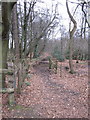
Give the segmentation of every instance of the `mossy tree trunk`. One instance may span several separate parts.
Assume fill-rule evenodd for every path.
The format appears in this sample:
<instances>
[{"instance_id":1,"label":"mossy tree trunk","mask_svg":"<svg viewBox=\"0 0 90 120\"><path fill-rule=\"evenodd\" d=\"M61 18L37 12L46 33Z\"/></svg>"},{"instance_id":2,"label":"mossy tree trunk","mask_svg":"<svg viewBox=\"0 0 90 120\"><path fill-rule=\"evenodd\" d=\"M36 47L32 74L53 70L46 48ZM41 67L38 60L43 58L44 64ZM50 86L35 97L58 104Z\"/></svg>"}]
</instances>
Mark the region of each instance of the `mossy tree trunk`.
<instances>
[{"instance_id":1,"label":"mossy tree trunk","mask_svg":"<svg viewBox=\"0 0 90 120\"><path fill-rule=\"evenodd\" d=\"M18 81L17 92L20 93L21 93L21 68L20 70L21 66L20 68L21 64L20 61L21 63L20 56L20 52L19 45L20 47L19 43L20 45L19 37L18 33L19 33L18 29L18 25L17 12L17 4L15 4L14 8L13 6L13 10L12 14L13 12L12 17L12 25L13 33L12 31L13 35L13 38L15 46L15 57L16 55L15 65L17 66L18 70Z\"/></svg>"},{"instance_id":2,"label":"mossy tree trunk","mask_svg":"<svg viewBox=\"0 0 90 120\"><path fill-rule=\"evenodd\" d=\"M13 7L16 2L2 2L2 8L1 6L2 12L2 24L3 22L2 27L2 69L6 69L7 65L7 55L8 49L9 35L9 23L11 12L11 11ZM5 75L3 72L2 77L2 87L6 87L5 82Z\"/></svg>"},{"instance_id":3,"label":"mossy tree trunk","mask_svg":"<svg viewBox=\"0 0 90 120\"><path fill-rule=\"evenodd\" d=\"M2 40L2 69L7 69L7 57L8 45L8 38L7 36L7 40L4 40L2 37L3 42ZM5 75L6 74L2 73L2 87L6 87L5 80Z\"/></svg>"},{"instance_id":4,"label":"mossy tree trunk","mask_svg":"<svg viewBox=\"0 0 90 120\"><path fill-rule=\"evenodd\" d=\"M50 57L49 59L49 69L53 68L52 67L52 61Z\"/></svg>"},{"instance_id":5,"label":"mossy tree trunk","mask_svg":"<svg viewBox=\"0 0 90 120\"><path fill-rule=\"evenodd\" d=\"M2 69L6 69L7 59L8 43L9 39L8 34L9 29L9 25L8 16L9 18L8 13L9 15L8 10L9 12L8 3L6 2L4 3L2 3L2 20L3 24L2 28L3 26L2 37ZM2 77L2 87L6 87L5 84L5 75L3 72Z\"/></svg>"},{"instance_id":6,"label":"mossy tree trunk","mask_svg":"<svg viewBox=\"0 0 90 120\"><path fill-rule=\"evenodd\" d=\"M38 52L37 54L38 48L38 44L36 44L34 50L33 54L33 58L37 58Z\"/></svg>"}]
</instances>

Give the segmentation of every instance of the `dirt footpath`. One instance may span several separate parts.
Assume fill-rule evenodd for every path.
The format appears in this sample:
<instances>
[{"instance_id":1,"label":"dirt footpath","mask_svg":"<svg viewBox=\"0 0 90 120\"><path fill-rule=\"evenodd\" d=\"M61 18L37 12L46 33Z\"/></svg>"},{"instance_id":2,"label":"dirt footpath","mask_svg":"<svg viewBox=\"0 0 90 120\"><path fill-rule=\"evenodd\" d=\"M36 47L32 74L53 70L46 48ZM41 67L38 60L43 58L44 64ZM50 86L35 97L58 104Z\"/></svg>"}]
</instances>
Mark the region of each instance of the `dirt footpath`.
<instances>
[{"instance_id":1,"label":"dirt footpath","mask_svg":"<svg viewBox=\"0 0 90 120\"><path fill-rule=\"evenodd\" d=\"M23 85L23 89L21 94L19 98L17 98L17 104L15 108L13 109L9 108L6 114L5 110L3 113L3 117L16 118L87 118L88 116L88 78L87 69L86 65L80 64L79 63L77 67L76 65L77 73L72 75L73 74L67 73L69 72L64 69L65 64L63 62L62 67L62 77L60 77L60 74L58 69L58 74L54 74L54 72L49 70L48 67L48 63L44 64L45 63L40 63L40 64L34 67L31 74L31 78L27 79L29 80L26 79L26 81L30 82L30 86ZM6 105L4 109L8 109Z\"/></svg>"}]
</instances>

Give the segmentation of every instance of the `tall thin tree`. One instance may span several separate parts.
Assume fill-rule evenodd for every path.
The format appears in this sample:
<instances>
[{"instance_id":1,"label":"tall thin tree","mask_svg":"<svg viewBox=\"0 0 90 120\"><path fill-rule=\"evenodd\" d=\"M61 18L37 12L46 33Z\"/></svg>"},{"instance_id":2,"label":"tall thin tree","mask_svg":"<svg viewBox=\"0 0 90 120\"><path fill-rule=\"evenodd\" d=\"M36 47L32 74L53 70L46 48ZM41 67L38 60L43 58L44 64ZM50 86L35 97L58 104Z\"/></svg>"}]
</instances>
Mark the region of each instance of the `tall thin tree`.
<instances>
[{"instance_id":1,"label":"tall thin tree","mask_svg":"<svg viewBox=\"0 0 90 120\"><path fill-rule=\"evenodd\" d=\"M72 73L74 73L73 64L72 58L73 50L73 36L75 32L77 27L77 23L74 18L71 14L68 6L68 0L66 0L66 5L68 14L70 19L74 25L72 30L70 31L68 32L70 32L70 36L69 47L69 53L70 51L69 55L69 59L70 73L74 74Z\"/></svg>"}]
</instances>

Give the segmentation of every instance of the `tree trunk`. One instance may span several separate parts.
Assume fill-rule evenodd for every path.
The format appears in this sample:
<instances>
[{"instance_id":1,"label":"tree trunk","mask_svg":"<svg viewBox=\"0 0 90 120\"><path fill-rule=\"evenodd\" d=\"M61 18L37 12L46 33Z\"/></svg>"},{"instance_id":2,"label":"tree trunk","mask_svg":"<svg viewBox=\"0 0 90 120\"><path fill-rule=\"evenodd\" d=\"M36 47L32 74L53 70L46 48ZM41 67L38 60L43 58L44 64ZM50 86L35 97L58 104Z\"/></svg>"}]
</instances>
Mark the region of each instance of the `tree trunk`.
<instances>
[{"instance_id":1,"label":"tree trunk","mask_svg":"<svg viewBox=\"0 0 90 120\"><path fill-rule=\"evenodd\" d=\"M75 20L71 14L69 10L68 4L67 0L66 1L66 5L68 14L70 18L74 25L72 30L70 31L70 35L69 48L70 53L69 54L69 59L70 73L74 74L72 73L74 73L73 64L72 58L73 50L73 37L75 30L76 32L77 24Z\"/></svg>"},{"instance_id":2,"label":"tree trunk","mask_svg":"<svg viewBox=\"0 0 90 120\"><path fill-rule=\"evenodd\" d=\"M70 72L71 73L73 74L74 73L73 64L72 58L73 50L73 43L72 45L73 41L73 37L72 39L73 36L71 35L69 43L69 52L70 50L69 55L69 60Z\"/></svg>"},{"instance_id":3,"label":"tree trunk","mask_svg":"<svg viewBox=\"0 0 90 120\"><path fill-rule=\"evenodd\" d=\"M2 3L2 20L3 24L2 28L3 26L2 37L2 69L6 69L7 59L8 43L9 39L8 34L9 29L9 25L8 16L9 18L8 13L8 8L9 10L8 5L8 3L6 2L4 3ZM5 82L5 75L3 72L2 77L2 86L3 88L6 87Z\"/></svg>"},{"instance_id":4,"label":"tree trunk","mask_svg":"<svg viewBox=\"0 0 90 120\"><path fill-rule=\"evenodd\" d=\"M20 56L19 51L19 39L18 32L18 28L17 24L18 26L17 17L17 5L15 5L13 9L12 20L12 27L13 33L12 31L13 35L14 36L12 36L14 41L15 47L15 51L16 59L16 63L20 62L19 61Z\"/></svg>"},{"instance_id":5,"label":"tree trunk","mask_svg":"<svg viewBox=\"0 0 90 120\"><path fill-rule=\"evenodd\" d=\"M88 26L89 27L88 32L88 55L89 65L90 63L90 27ZM90 7L88 7L88 20L90 26ZM88 2L88 6L90 6L90 2ZM89 68L88 72L90 70L90 66Z\"/></svg>"},{"instance_id":6,"label":"tree trunk","mask_svg":"<svg viewBox=\"0 0 90 120\"><path fill-rule=\"evenodd\" d=\"M24 2L24 26L23 30L24 38L24 50L22 51L26 52L26 42L27 44L26 38L27 28L27 24L26 11L26 2Z\"/></svg>"},{"instance_id":7,"label":"tree trunk","mask_svg":"<svg viewBox=\"0 0 90 120\"><path fill-rule=\"evenodd\" d=\"M2 24L3 22L2 27L2 69L6 69L7 63L7 56L8 46L9 38L8 33L9 35L8 31L9 33L9 23L11 12L11 11L13 7L16 2L2 2L2 9L1 7L2 11ZM6 87L5 82L5 74L2 74L2 87Z\"/></svg>"},{"instance_id":8,"label":"tree trunk","mask_svg":"<svg viewBox=\"0 0 90 120\"><path fill-rule=\"evenodd\" d=\"M7 69L7 58L8 44L8 38L7 36L7 40L4 40L2 37L2 69ZM2 87L5 88L6 87L5 80L5 75L6 74L2 73Z\"/></svg>"},{"instance_id":9,"label":"tree trunk","mask_svg":"<svg viewBox=\"0 0 90 120\"><path fill-rule=\"evenodd\" d=\"M37 58L37 56L38 52L37 54L38 45L36 44L34 49L33 58Z\"/></svg>"},{"instance_id":10,"label":"tree trunk","mask_svg":"<svg viewBox=\"0 0 90 120\"><path fill-rule=\"evenodd\" d=\"M12 20L12 24L13 34L13 38L15 45L15 53L16 59L15 63L18 69L18 81L17 92L20 93L21 91L21 78L20 80L21 76L20 63L20 59L19 46L19 40L18 31L18 27L17 14L17 4L16 4L13 9Z\"/></svg>"}]
</instances>

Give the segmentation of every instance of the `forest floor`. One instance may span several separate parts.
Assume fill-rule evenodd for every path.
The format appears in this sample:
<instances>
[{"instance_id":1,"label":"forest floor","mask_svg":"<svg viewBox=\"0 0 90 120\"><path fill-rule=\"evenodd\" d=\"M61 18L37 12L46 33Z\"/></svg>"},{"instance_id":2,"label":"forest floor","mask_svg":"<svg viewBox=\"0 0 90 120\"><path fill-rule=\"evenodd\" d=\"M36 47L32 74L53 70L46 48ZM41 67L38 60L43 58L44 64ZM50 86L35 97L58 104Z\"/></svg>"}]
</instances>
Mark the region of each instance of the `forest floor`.
<instances>
[{"instance_id":1,"label":"forest floor","mask_svg":"<svg viewBox=\"0 0 90 120\"><path fill-rule=\"evenodd\" d=\"M3 118L88 118L88 66L86 62L84 61L80 61L79 63L75 63L75 61L72 62L74 62L74 66L76 73L74 74L70 74L64 67L68 65L68 61L64 61L66 62L62 62L61 68L61 72L60 74L60 69L58 67L58 72L56 75L53 70L50 71L48 67L48 63L46 62L42 62L38 65L34 66L29 72L30 73L30 77L29 79L25 79L25 81L30 83L31 84L27 86L26 84L23 85L21 94L17 99L17 105L14 107L8 107L8 105L4 105L3 108ZM60 75L61 74L62 74L61 78ZM59 65L61 64L60 62Z\"/></svg>"}]
</instances>

